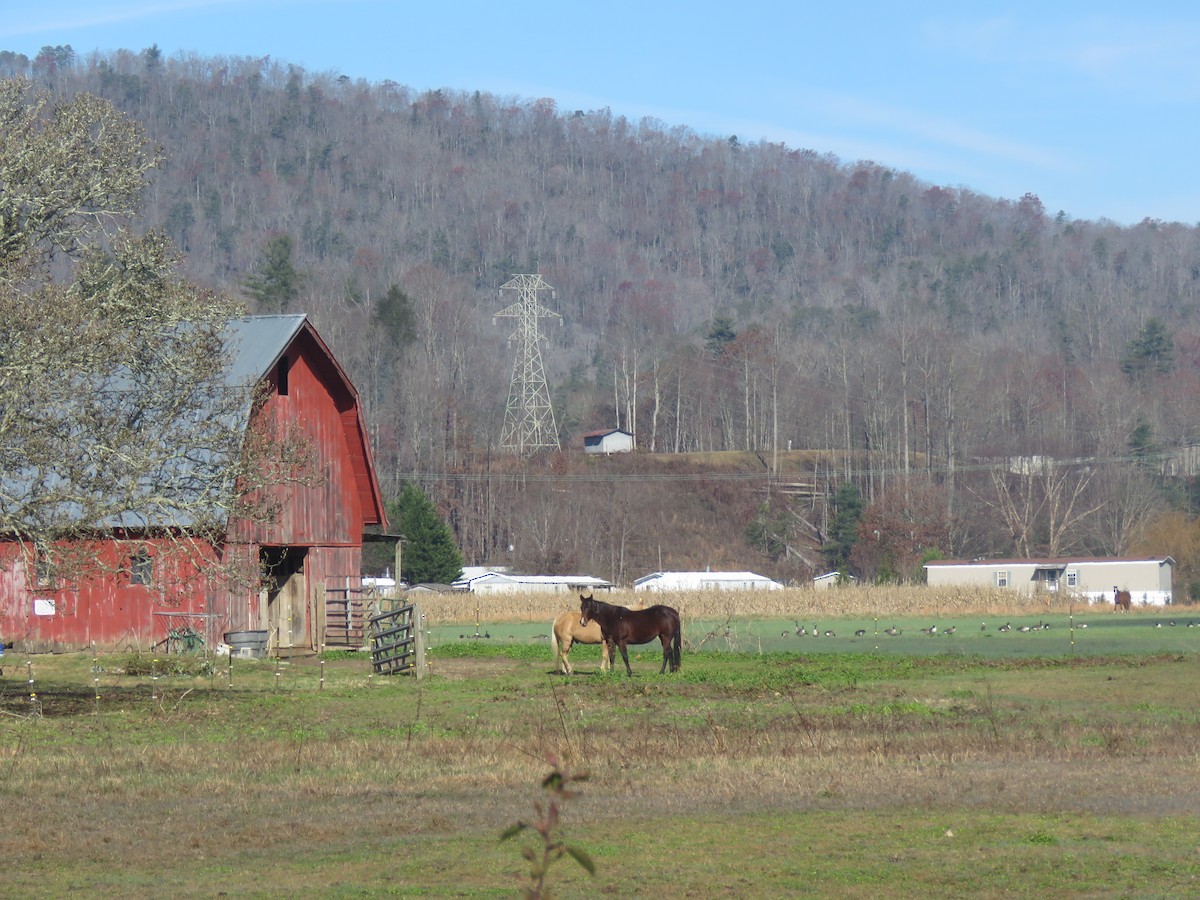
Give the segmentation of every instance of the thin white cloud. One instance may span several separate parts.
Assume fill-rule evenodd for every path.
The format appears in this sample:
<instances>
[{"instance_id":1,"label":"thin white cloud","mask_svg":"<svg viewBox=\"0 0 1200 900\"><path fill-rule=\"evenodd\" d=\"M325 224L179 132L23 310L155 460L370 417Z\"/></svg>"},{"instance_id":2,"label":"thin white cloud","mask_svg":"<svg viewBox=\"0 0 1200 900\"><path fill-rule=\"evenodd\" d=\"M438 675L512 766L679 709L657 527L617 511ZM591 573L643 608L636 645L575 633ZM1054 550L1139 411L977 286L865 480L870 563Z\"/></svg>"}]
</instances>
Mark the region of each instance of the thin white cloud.
<instances>
[{"instance_id":1,"label":"thin white cloud","mask_svg":"<svg viewBox=\"0 0 1200 900\"><path fill-rule=\"evenodd\" d=\"M921 33L935 50L954 53L967 59L1021 73L1036 73L1048 78L1067 76L1081 78L1107 90L1128 92L1145 91L1153 87L1174 97L1184 93L1194 96L1200 63L1200 18L1194 15L1154 20L1140 10L1136 18L1099 15L1022 20L1011 16L974 19L930 19L921 24Z\"/></svg>"},{"instance_id":2,"label":"thin white cloud","mask_svg":"<svg viewBox=\"0 0 1200 900\"><path fill-rule=\"evenodd\" d=\"M762 140L782 143L793 149L810 149L820 153L831 153L847 164L868 159L893 168L921 173L953 183L976 183L993 180L999 168L1014 164L1019 168L1051 174L1078 174L1089 166L1078 154L1069 159L1059 152L976 129L953 120L912 109L883 105L855 95L832 92L800 91L778 96L778 114L769 118L729 117L706 109L675 107L560 90L546 85L508 82L491 84L500 93L527 98L555 96L561 109L608 109L636 124L643 118L657 119L669 126L682 125L703 136L737 135L746 143ZM791 122L807 122L809 127L795 127Z\"/></svg>"},{"instance_id":3,"label":"thin white cloud","mask_svg":"<svg viewBox=\"0 0 1200 900\"><path fill-rule=\"evenodd\" d=\"M0 37L6 37L43 34L60 34L68 30L106 26L154 18L177 13L247 5L245 0L153 0L153 2L106 3L98 2L57 3L47 8L28 7L21 12L6 12L4 19L0 24Z\"/></svg>"},{"instance_id":4,"label":"thin white cloud","mask_svg":"<svg viewBox=\"0 0 1200 900\"><path fill-rule=\"evenodd\" d=\"M847 94L826 93L810 95L826 116L838 118L855 128L883 129L938 146L968 151L975 154L1050 170L1067 170L1068 162L1052 151L964 125L955 120L909 108L885 105Z\"/></svg>"},{"instance_id":5,"label":"thin white cloud","mask_svg":"<svg viewBox=\"0 0 1200 900\"><path fill-rule=\"evenodd\" d=\"M0 25L0 36L11 36L61 32L65 30L117 24L183 11L230 5L237 0L160 0L160 2L126 3L115 4L97 3L57 4L51 9L28 8L22 13L6 15L6 21Z\"/></svg>"}]
</instances>

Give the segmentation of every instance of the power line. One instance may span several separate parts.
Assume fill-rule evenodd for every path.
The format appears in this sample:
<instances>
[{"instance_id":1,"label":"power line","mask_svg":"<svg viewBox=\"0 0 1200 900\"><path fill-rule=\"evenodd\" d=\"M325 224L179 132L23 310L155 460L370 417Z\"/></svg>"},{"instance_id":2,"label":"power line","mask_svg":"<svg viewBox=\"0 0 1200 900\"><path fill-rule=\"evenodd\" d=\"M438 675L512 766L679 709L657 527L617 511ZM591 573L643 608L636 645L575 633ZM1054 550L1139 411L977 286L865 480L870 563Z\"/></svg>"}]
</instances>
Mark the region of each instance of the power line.
<instances>
[{"instance_id":1,"label":"power line","mask_svg":"<svg viewBox=\"0 0 1200 900\"><path fill-rule=\"evenodd\" d=\"M862 478L873 476L891 477L960 474L999 471L1022 474L1013 468L1031 457L1015 456L1000 460L985 461L951 466L944 464L932 467L910 466L907 471L901 466L852 467L848 469L800 471L781 475L762 470L747 472L575 473L517 472L414 472L408 477L422 481L564 483L676 482L721 481L765 481L783 483L803 478L838 479L845 477ZM1171 458L1170 452L1157 454L1080 457L1060 460L1040 459L1026 466L1030 475L1042 474L1053 469L1135 463L1161 462Z\"/></svg>"}]
</instances>

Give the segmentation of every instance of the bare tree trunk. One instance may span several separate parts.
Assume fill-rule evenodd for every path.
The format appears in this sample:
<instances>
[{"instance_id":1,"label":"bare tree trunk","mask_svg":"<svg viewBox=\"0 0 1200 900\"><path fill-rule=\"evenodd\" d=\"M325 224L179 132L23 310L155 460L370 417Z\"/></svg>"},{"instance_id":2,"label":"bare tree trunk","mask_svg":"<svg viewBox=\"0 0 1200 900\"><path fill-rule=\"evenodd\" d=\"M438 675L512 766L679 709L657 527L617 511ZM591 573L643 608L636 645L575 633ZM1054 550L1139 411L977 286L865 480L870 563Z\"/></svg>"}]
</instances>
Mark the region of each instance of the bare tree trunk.
<instances>
[{"instance_id":1,"label":"bare tree trunk","mask_svg":"<svg viewBox=\"0 0 1200 900\"><path fill-rule=\"evenodd\" d=\"M661 397L659 377L659 361L657 357L654 360L652 368L653 382L653 404L652 411L650 444L649 448L650 452L657 452L657 436Z\"/></svg>"}]
</instances>

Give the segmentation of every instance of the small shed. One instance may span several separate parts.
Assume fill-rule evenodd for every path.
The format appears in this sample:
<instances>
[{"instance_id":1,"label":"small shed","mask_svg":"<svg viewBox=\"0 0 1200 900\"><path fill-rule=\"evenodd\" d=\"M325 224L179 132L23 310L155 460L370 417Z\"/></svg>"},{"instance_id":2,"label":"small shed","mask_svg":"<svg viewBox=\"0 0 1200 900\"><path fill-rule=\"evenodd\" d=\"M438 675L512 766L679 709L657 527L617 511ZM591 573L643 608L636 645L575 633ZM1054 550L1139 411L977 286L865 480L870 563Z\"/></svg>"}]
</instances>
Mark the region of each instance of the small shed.
<instances>
[{"instance_id":1,"label":"small shed","mask_svg":"<svg viewBox=\"0 0 1200 900\"><path fill-rule=\"evenodd\" d=\"M1082 557L1045 559L999 559L939 560L926 563L927 582L932 586L959 585L1008 589L1031 594L1040 591L1073 593L1091 602L1113 601L1114 588L1129 591L1135 605L1165 605L1172 602L1173 559L1169 557L1134 558Z\"/></svg>"},{"instance_id":2,"label":"small shed","mask_svg":"<svg viewBox=\"0 0 1200 900\"><path fill-rule=\"evenodd\" d=\"M631 453L634 448L634 435L629 432L618 428L593 431L584 435L584 452L590 454Z\"/></svg>"},{"instance_id":3,"label":"small shed","mask_svg":"<svg viewBox=\"0 0 1200 900\"><path fill-rule=\"evenodd\" d=\"M854 585L857 581L856 577L851 574L837 571L833 571L821 575L815 576L812 582L814 589L824 589Z\"/></svg>"},{"instance_id":4,"label":"small shed","mask_svg":"<svg viewBox=\"0 0 1200 900\"><path fill-rule=\"evenodd\" d=\"M750 572L723 572L703 571L701 572L655 572L635 580L633 587L634 591L716 590L781 590L783 585L766 577Z\"/></svg>"},{"instance_id":5,"label":"small shed","mask_svg":"<svg viewBox=\"0 0 1200 900\"><path fill-rule=\"evenodd\" d=\"M505 572L489 571L458 580L453 584L457 588L480 594L532 593L571 593L587 591L611 590L613 586L611 582L591 576L581 575L524 575Z\"/></svg>"}]
</instances>

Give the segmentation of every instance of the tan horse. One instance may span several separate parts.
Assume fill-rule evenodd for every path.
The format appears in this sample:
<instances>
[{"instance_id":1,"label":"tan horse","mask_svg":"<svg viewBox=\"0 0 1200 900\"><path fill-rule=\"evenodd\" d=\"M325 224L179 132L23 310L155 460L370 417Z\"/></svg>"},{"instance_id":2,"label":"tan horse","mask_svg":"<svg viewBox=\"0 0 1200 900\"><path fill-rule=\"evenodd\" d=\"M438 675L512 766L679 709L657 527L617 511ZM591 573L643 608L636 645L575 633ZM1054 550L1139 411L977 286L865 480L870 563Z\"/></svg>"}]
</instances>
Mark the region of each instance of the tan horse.
<instances>
[{"instance_id":1,"label":"tan horse","mask_svg":"<svg viewBox=\"0 0 1200 900\"><path fill-rule=\"evenodd\" d=\"M554 621L551 636L551 644L561 672L567 675L573 674L573 670L569 662L568 654L573 643L594 644L601 644L601 671L607 671L611 666L612 647L604 644L599 623L591 622L586 626L581 626L579 613L571 611L566 611L558 615Z\"/></svg>"}]
</instances>

